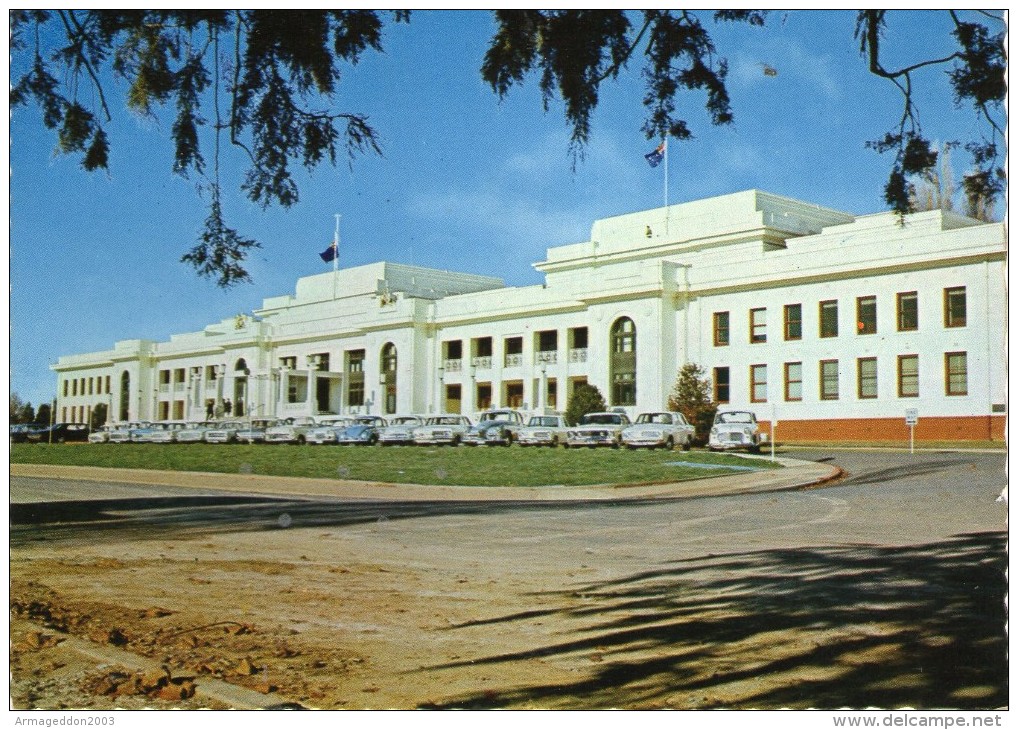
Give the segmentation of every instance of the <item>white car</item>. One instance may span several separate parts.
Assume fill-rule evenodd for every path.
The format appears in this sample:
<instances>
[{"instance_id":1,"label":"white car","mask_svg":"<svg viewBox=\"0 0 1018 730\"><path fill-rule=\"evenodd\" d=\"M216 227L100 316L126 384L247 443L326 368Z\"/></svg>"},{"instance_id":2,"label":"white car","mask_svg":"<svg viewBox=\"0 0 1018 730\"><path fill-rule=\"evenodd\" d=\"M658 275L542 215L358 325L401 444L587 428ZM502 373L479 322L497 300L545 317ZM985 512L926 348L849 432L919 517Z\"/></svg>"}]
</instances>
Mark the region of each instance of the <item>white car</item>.
<instances>
[{"instance_id":1,"label":"white car","mask_svg":"<svg viewBox=\"0 0 1018 730\"><path fill-rule=\"evenodd\" d=\"M204 438L207 443L217 443L219 444L236 442L238 432L247 425L240 421L225 421L206 431Z\"/></svg>"},{"instance_id":2,"label":"white car","mask_svg":"<svg viewBox=\"0 0 1018 730\"><path fill-rule=\"evenodd\" d=\"M524 427L520 429L517 435L517 443L521 446L547 446L556 447L559 443L564 441L567 428L567 423L562 415L550 415L532 416Z\"/></svg>"},{"instance_id":3,"label":"white car","mask_svg":"<svg viewBox=\"0 0 1018 730\"><path fill-rule=\"evenodd\" d=\"M91 432L88 437L88 443L107 443L112 429L111 427L105 427Z\"/></svg>"},{"instance_id":4,"label":"white car","mask_svg":"<svg viewBox=\"0 0 1018 730\"><path fill-rule=\"evenodd\" d=\"M753 453L759 453L762 443L767 442L767 436L761 432L754 413L747 411L725 411L716 414L709 438L708 447L710 451L719 450L744 449Z\"/></svg>"},{"instance_id":5,"label":"white car","mask_svg":"<svg viewBox=\"0 0 1018 730\"><path fill-rule=\"evenodd\" d=\"M346 417L336 416L328 416L320 418L315 426L307 430L305 437L307 443L320 445L325 444L333 444L337 443L337 434L351 423L351 419Z\"/></svg>"},{"instance_id":6,"label":"white car","mask_svg":"<svg viewBox=\"0 0 1018 730\"><path fill-rule=\"evenodd\" d=\"M382 446L398 444L414 444L414 430L424 424L426 419L420 416L412 415L404 415L388 418L388 425L378 430L378 443Z\"/></svg>"},{"instance_id":7,"label":"white car","mask_svg":"<svg viewBox=\"0 0 1018 730\"><path fill-rule=\"evenodd\" d=\"M679 445L684 450L690 450L696 430L686 420L683 414L675 412L647 412L638 415L634 424L622 430L622 444L628 448L646 447L651 449L661 447L670 450Z\"/></svg>"},{"instance_id":8,"label":"white car","mask_svg":"<svg viewBox=\"0 0 1018 730\"><path fill-rule=\"evenodd\" d=\"M424 425L414 430L414 443L420 445L432 445L437 444L458 445L471 426L471 422L468 417L456 414L444 414L429 417Z\"/></svg>"},{"instance_id":9,"label":"white car","mask_svg":"<svg viewBox=\"0 0 1018 730\"><path fill-rule=\"evenodd\" d=\"M146 442L151 443L172 443L176 442L178 432L188 425L185 421L167 421L154 423L146 438Z\"/></svg>"},{"instance_id":10,"label":"white car","mask_svg":"<svg viewBox=\"0 0 1018 730\"><path fill-rule=\"evenodd\" d=\"M626 414L615 412L596 412L583 415L577 424L567 430L565 444L567 448L608 446L617 448L620 444L622 430L632 423Z\"/></svg>"},{"instance_id":11,"label":"white car","mask_svg":"<svg viewBox=\"0 0 1018 730\"><path fill-rule=\"evenodd\" d=\"M510 409L495 409L482 412L478 418L477 423L470 427L462 439L462 443L469 446L484 445L500 445L509 446L514 441L519 430L524 424L523 416L517 411Z\"/></svg>"},{"instance_id":12,"label":"white car","mask_svg":"<svg viewBox=\"0 0 1018 730\"><path fill-rule=\"evenodd\" d=\"M314 428L317 424L314 418L306 416L304 417L288 418L267 429L265 433L265 444L282 443L305 444L307 440L307 434L310 429Z\"/></svg>"},{"instance_id":13,"label":"white car","mask_svg":"<svg viewBox=\"0 0 1018 730\"><path fill-rule=\"evenodd\" d=\"M131 442L131 432L136 429L147 427L148 422L128 422L114 425L109 435L108 443L115 443L119 444Z\"/></svg>"},{"instance_id":14,"label":"white car","mask_svg":"<svg viewBox=\"0 0 1018 730\"><path fill-rule=\"evenodd\" d=\"M204 437L207 431L218 425L214 422L202 421L193 421L185 424L184 427L176 431L175 436L177 443L199 443L204 441Z\"/></svg>"},{"instance_id":15,"label":"white car","mask_svg":"<svg viewBox=\"0 0 1018 730\"><path fill-rule=\"evenodd\" d=\"M236 437L238 442L250 444L264 442L266 430L277 423L277 419L273 418L253 418L241 429L237 433Z\"/></svg>"}]
</instances>

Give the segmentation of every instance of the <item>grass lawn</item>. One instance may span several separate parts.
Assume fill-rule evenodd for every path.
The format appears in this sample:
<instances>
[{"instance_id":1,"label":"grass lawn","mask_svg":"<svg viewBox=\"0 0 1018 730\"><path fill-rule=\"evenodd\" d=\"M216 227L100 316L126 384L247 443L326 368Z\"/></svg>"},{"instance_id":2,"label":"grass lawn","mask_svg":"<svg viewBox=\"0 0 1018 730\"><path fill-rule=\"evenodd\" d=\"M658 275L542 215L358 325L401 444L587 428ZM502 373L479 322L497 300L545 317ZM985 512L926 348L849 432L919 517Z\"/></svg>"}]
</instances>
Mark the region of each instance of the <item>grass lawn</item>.
<instances>
[{"instance_id":1,"label":"grass lawn","mask_svg":"<svg viewBox=\"0 0 1018 730\"><path fill-rule=\"evenodd\" d=\"M241 473L421 484L485 486L527 486L660 483L737 473L749 467L761 469L780 468L767 460L698 451L631 451L602 448L577 450L511 447L401 447L174 444L12 444L10 463L25 463L227 473Z\"/></svg>"}]
</instances>

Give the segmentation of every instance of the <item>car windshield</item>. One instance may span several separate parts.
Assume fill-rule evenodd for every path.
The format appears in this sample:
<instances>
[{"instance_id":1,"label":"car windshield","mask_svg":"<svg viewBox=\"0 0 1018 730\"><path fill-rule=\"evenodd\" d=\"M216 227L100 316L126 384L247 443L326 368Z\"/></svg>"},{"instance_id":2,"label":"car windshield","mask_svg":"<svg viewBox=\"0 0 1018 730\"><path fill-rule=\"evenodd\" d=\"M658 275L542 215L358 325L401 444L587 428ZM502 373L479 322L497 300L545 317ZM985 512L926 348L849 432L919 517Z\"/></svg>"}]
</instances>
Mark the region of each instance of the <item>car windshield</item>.
<instances>
[{"instance_id":1,"label":"car windshield","mask_svg":"<svg viewBox=\"0 0 1018 730\"><path fill-rule=\"evenodd\" d=\"M528 427L556 427L559 425L559 421L558 417L538 416L530 419L528 423Z\"/></svg>"},{"instance_id":2,"label":"car windshield","mask_svg":"<svg viewBox=\"0 0 1018 730\"><path fill-rule=\"evenodd\" d=\"M455 417L438 417L431 420L432 425L461 425L463 421L459 418Z\"/></svg>"},{"instance_id":3,"label":"car windshield","mask_svg":"<svg viewBox=\"0 0 1018 730\"><path fill-rule=\"evenodd\" d=\"M636 424L672 424L673 420L672 415L667 413L645 413L638 416L636 420Z\"/></svg>"},{"instance_id":4,"label":"car windshield","mask_svg":"<svg viewBox=\"0 0 1018 730\"><path fill-rule=\"evenodd\" d=\"M508 420L512 417L509 412L493 412L483 414L480 419L481 422L501 420Z\"/></svg>"},{"instance_id":5,"label":"car windshield","mask_svg":"<svg viewBox=\"0 0 1018 730\"><path fill-rule=\"evenodd\" d=\"M421 421L419 418L413 417L400 417L390 420L390 425L420 425Z\"/></svg>"},{"instance_id":6,"label":"car windshield","mask_svg":"<svg viewBox=\"0 0 1018 730\"><path fill-rule=\"evenodd\" d=\"M723 424L740 424L753 423L755 422L755 418L754 414L747 412L730 412L728 413L719 413L716 419L716 423Z\"/></svg>"},{"instance_id":7,"label":"car windshield","mask_svg":"<svg viewBox=\"0 0 1018 730\"><path fill-rule=\"evenodd\" d=\"M618 414L587 414L580 419L581 425L618 425L622 424L622 417Z\"/></svg>"}]
</instances>

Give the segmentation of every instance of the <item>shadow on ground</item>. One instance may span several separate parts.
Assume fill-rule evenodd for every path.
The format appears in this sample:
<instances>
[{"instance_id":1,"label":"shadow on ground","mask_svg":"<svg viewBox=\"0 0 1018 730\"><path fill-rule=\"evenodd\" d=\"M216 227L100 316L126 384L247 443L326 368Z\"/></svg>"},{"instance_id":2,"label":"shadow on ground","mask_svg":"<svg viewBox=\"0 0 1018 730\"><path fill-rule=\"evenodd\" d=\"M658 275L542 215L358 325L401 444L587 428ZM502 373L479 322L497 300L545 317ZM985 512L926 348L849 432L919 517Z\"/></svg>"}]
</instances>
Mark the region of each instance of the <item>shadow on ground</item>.
<instances>
[{"instance_id":1,"label":"shadow on ground","mask_svg":"<svg viewBox=\"0 0 1018 730\"><path fill-rule=\"evenodd\" d=\"M898 547L856 545L770 550L703 557L665 564L661 569L634 574L618 580L532 596L534 607L478 623L500 632L519 631L525 622L560 620L577 624L561 642L527 651L472 659L469 664L496 667L520 660L590 662L582 680L552 685L518 686L510 691L455 697L441 707L732 708L996 708L1007 704L1005 534L980 532L926 545ZM453 662L428 669L457 666Z\"/></svg>"}]
</instances>

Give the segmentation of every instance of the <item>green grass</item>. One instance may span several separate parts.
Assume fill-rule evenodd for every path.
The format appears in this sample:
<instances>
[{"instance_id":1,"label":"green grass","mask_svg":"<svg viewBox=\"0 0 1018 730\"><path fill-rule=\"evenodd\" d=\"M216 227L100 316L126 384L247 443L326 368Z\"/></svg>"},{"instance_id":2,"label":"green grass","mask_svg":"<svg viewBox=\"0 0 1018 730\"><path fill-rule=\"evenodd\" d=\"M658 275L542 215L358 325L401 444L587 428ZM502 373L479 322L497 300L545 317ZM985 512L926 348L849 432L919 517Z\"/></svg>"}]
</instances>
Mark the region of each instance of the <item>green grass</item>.
<instances>
[{"instance_id":1,"label":"green grass","mask_svg":"<svg viewBox=\"0 0 1018 730\"><path fill-rule=\"evenodd\" d=\"M770 461L702 451L632 451L601 448L593 450L481 447L362 447L262 445L159 444L66 444L62 445L14 444L11 448L10 463L26 463L201 472L236 473L441 485L498 486L527 486L664 483L740 472L741 469L701 468L695 464L735 467L776 468ZM671 466L668 462L690 462L691 466Z\"/></svg>"}]
</instances>

